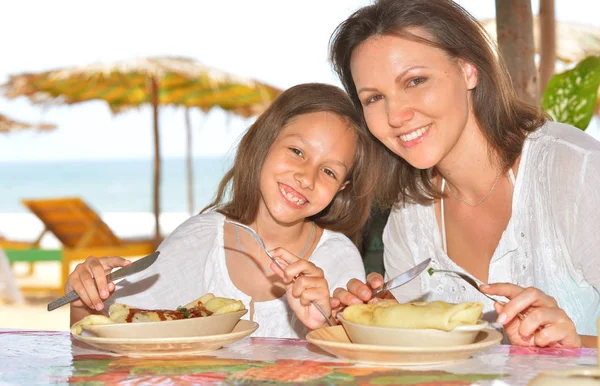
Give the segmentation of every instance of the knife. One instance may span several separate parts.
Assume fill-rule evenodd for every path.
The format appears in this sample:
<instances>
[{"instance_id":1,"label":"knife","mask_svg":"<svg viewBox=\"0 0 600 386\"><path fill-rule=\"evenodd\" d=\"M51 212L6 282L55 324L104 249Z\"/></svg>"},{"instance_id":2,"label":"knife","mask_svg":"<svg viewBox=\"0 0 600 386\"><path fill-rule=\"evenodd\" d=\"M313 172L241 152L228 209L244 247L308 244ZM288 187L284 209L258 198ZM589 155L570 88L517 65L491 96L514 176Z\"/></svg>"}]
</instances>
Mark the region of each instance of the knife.
<instances>
[{"instance_id":1,"label":"knife","mask_svg":"<svg viewBox=\"0 0 600 386\"><path fill-rule=\"evenodd\" d=\"M396 288L409 282L420 274L424 270L425 270L431 261L431 258L428 258L416 266L401 274L391 279L384 284L381 288L376 290L374 288L372 291L372 297L374 297L382 292Z\"/></svg>"},{"instance_id":2,"label":"knife","mask_svg":"<svg viewBox=\"0 0 600 386\"><path fill-rule=\"evenodd\" d=\"M114 281L130 275L136 273L143 271L154 263L159 255L160 251L157 251L140 259L127 266L110 273L106 276L107 282ZM79 294L75 291L72 291L67 294L55 300L48 304L47 310L51 311L64 305L80 298Z\"/></svg>"}]
</instances>

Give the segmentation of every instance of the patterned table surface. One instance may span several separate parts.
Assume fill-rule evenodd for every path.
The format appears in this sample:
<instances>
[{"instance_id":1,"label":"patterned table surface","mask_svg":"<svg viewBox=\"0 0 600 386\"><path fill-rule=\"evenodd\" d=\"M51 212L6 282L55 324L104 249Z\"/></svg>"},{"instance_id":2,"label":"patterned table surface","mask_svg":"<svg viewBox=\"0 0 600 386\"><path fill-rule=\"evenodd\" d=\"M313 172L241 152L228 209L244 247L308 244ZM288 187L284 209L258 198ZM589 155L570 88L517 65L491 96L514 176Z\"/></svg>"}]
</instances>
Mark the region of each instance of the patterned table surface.
<instances>
[{"instance_id":1,"label":"patterned table surface","mask_svg":"<svg viewBox=\"0 0 600 386\"><path fill-rule=\"evenodd\" d=\"M343 362L304 340L261 338L246 338L217 351L204 354L174 357L134 358L117 356L81 347L79 343L71 339L68 332L12 330L0 329L0 385L77 384L98 385L105 384L128 385L181 384L292 384L305 383L310 385L333 384L388 385L392 384L421 385L489 385L493 386L526 385L534 376L543 371L584 367L593 368L597 366L597 349L538 349L501 345L494 346L464 361L432 366L381 367Z\"/></svg>"}]
</instances>

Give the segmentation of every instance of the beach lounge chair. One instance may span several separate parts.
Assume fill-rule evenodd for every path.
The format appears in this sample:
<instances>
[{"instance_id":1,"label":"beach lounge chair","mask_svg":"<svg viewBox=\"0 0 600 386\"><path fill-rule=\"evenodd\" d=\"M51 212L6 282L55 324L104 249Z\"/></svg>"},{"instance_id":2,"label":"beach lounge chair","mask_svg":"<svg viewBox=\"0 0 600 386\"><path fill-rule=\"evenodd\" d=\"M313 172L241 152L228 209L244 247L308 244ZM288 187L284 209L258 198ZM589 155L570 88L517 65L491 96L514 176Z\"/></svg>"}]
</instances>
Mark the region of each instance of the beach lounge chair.
<instances>
[{"instance_id":1,"label":"beach lounge chair","mask_svg":"<svg viewBox=\"0 0 600 386\"><path fill-rule=\"evenodd\" d=\"M33 243L24 243L11 245L7 243L4 247L10 262L19 261L33 263L39 261L59 260L61 264L60 288L62 289L71 270L70 266L72 262L84 260L89 256L119 256L128 257L145 255L151 253L155 250L154 243L152 239L134 240L127 240L119 238L91 207L78 197L71 198L41 199L34 200L30 199L21 201L44 225L44 229ZM39 244L46 232L50 232L63 244L60 251L40 249Z\"/></svg>"}]
</instances>

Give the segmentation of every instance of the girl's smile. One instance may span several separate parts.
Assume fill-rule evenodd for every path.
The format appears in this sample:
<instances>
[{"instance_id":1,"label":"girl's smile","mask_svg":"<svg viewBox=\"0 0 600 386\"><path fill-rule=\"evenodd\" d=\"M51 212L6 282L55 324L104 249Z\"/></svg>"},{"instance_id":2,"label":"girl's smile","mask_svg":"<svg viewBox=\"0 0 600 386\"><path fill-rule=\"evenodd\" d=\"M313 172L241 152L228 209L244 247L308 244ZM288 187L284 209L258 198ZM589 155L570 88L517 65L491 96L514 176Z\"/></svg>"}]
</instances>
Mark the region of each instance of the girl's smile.
<instances>
[{"instance_id":1,"label":"girl's smile","mask_svg":"<svg viewBox=\"0 0 600 386\"><path fill-rule=\"evenodd\" d=\"M281 193L283 197L291 206L299 208L303 207L309 201L305 197L287 185L279 183Z\"/></svg>"}]
</instances>

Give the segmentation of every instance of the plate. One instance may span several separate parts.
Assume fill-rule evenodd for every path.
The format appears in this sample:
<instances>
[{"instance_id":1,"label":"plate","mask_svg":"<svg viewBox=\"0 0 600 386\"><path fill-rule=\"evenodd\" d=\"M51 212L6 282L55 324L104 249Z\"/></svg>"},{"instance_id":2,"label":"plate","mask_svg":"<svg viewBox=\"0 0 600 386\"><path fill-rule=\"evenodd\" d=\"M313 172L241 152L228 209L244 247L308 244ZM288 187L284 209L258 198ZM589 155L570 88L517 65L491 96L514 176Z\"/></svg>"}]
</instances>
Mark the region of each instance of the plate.
<instances>
[{"instance_id":1,"label":"plate","mask_svg":"<svg viewBox=\"0 0 600 386\"><path fill-rule=\"evenodd\" d=\"M129 356L151 356L193 354L214 351L225 345L235 342L253 333L259 327L258 323L245 320L240 320L234 328L232 332L225 334L207 336L191 337L169 338L144 338L140 339L124 338L107 338L78 335L70 335L75 339L99 349Z\"/></svg>"},{"instance_id":2,"label":"plate","mask_svg":"<svg viewBox=\"0 0 600 386\"><path fill-rule=\"evenodd\" d=\"M247 310L243 310L235 312L194 318L153 322L125 323L120 323L101 325L82 325L83 330L91 332L97 337L110 338L138 339L147 338L169 338L194 337L218 335L230 333Z\"/></svg>"},{"instance_id":3,"label":"plate","mask_svg":"<svg viewBox=\"0 0 600 386\"><path fill-rule=\"evenodd\" d=\"M479 332L474 343L447 347L404 347L371 345L351 343L342 325L332 327L324 327L307 333L306 339L313 344L341 359L356 362L383 365L419 365L434 364L458 361L467 359L475 353L499 343L503 335L498 331L491 329L485 329Z\"/></svg>"},{"instance_id":4,"label":"plate","mask_svg":"<svg viewBox=\"0 0 600 386\"><path fill-rule=\"evenodd\" d=\"M560 371L551 371L543 372L531 380L528 386L562 386L566 385L573 386L598 386L600 383L600 368L587 368L578 368Z\"/></svg>"},{"instance_id":5,"label":"plate","mask_svg":"<svg viewBox=\"0 0 600 386\"><path fill-rule=\"evenodd\" d=\"M479 332L488 327L489 323L480 319L477 324L471 325L459 326L450 331L445 331L434 329L412 329L387 327L364 325L351 322L344 319L342 314L338 314L338 318L341 322L351 342L355 343L382 346L413 347L430 347L455 346L469 344L474 342Z\"/></svg>"}]
</instances>

